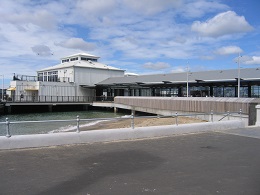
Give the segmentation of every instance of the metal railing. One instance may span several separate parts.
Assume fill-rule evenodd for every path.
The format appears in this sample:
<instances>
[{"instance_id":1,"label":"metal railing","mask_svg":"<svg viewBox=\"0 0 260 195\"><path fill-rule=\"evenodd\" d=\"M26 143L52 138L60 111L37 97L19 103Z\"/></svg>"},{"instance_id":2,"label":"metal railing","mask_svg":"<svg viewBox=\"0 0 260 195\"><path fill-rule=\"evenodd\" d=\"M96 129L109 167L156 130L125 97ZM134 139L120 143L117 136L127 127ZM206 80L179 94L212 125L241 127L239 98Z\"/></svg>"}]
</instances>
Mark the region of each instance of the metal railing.
<instances>
[{"instance_id":1,"label":"metal railing","mask_svg":"<svg viewBox=\"0 0 260 195\"><path fill-rule=\"evenodd\" d=\"M230 116L234 116L239 117L241 121L243 112L242 114L241 108L239 112L229 112L229 111L225 113L215 113L212 111L209 113L204 113L184 114L179 114L177 111L174 115L166 116L139 116L137 117L133 114L129 117L106 118L100 118L84 119L80 119L79 115L78 117L77 115L76 119L66 120L52 120L32 121L10 121L7 117L5 122L0 122L0 125L6 125L6 137L9 138L11 137L10 125L15 124L34 123L44 123L63 122L75 122L76 126L76 132L80 134L80 121L104 121L123 120L131 119L130 127L133 129L135 128L135 119L140 118L175 118L175 125L178 126L179 124L179 120L178 122L179 117L189 117L203 115L209 115L210 120L209 121L213 122L214 120L214 115L224 115L219 121L225 119L223 118L228 117L228 120L230 120Z\"/></svg>"},{"instance_id":2,"label":"metal railing","mask_svg":"<svg viewBox=\"0 0 260 195\"><path fill-rule=\"evenodd\" d=\"M76 102L89 103L95 101L114 101L114 97L100 96L42 96L24 95L16 95L11 97L5 98L7 99L2 102L6 102L11 103L11 102L16 103L46 103L44 102L59 103L65 102L72 103L78 103Z\"/></svg>"}]
</instances>

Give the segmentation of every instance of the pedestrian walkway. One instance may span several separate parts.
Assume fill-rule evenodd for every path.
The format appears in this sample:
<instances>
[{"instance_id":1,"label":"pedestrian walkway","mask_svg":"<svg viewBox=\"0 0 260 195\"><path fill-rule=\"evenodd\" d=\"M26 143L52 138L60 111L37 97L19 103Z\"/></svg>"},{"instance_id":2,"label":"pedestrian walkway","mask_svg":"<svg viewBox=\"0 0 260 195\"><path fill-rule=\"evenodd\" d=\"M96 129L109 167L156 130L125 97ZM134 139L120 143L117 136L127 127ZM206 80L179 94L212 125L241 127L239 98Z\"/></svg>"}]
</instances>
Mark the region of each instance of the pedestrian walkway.
<instances>
[{"instance_id":1,"label":"pedestrian walkway","mask_svg":"<svg viewBox=\"0 0 260 195\"><path fill-rule=\"evenodd\" d=\"M155 194L159 195L168 194L188 195L193 194L203 195L218 194L237 195L241 194L251 195L260 194L260 170L259 166L260 160L259 150L260 146L260 140L246 136L252 134L259 138L258 128L247 128L224 132L214 132L190 134L160 138L126 141L51 147L32 149L0 150L0 194L17 194L22 195L39 194L56 194L114 195L118 194L122 195Z\"/></svg>"},{"instance_id":2,"label":"pedestrian walkway","mask_svg":"<svg viewBox=\"0 0 260 195\"><path fill-rule=\"evenodd\" d=\"M260 127L257 127L253 126L251 127L236 129L226 130L223 132L230 134L243 136L247 137L256 138L260 139Z\"/></svg>"}]
</instances>

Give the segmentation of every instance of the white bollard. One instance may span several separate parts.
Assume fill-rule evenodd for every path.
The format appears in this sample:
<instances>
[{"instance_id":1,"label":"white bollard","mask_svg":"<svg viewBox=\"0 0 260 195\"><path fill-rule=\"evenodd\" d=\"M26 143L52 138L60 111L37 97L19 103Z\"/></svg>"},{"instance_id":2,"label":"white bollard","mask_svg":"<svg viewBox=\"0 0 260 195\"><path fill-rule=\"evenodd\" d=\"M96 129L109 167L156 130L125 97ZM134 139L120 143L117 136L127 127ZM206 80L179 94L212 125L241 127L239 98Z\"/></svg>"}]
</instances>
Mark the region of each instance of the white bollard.
<instances>
[{"instance_id":1,"label":"white bollard","mask_svg":"<svg viewBox=\"0 0 260 195\"><path fill-rule=\"evenodd\" d=\"M255 109L256 107L256 123L255 124L256 126L260 126L260 105L256 105Z\"/></svg>"}]
</instances>

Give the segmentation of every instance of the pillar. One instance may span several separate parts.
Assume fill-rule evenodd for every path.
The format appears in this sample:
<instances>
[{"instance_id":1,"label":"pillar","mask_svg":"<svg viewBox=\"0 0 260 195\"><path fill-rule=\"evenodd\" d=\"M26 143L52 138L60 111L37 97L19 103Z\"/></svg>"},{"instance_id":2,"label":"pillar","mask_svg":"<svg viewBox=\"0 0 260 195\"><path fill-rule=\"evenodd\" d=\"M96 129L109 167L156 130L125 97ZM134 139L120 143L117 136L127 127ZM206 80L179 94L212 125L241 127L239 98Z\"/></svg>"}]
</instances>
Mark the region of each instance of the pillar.
<instances>
[{"instance_id":1,"label":"pillar","mask_svg":"<svg viewBox=\"0 0 260 195\"><path fill-rule=\"evenodd\" d=\"M12 113L12 108L10 104L8 107L7 105L7 113L10 114Z\"/></svg>"},{"instance_id":2,"label":"pillar","mask_svg":"<svg viewBox=\"0 0 260 195\"><path fill-rule=\"evenodd\" d=\"M53 105L52 107L52 105L48 105L48 111L51 112L52 112Z\"/></svg>"},{"instance_id":3,"label":"pillar","mask_svg":"<svg viewBox=\"0 0 260 195\"><path fill-rule=\"evenodd\" d=\"M88 111L88 107L89 109L88 105L83 105L83 109L84 111Z\"/></svg>"},{"instance_id":4,"label":"pillar","mask_svg":"<svg viewBox=\"0 0 260 195\"><path fill-rule=\"evenodd\" d=\"M114 113L117 113L118 110L117 107L114 107Z\"/></svg>"}]
</instances>

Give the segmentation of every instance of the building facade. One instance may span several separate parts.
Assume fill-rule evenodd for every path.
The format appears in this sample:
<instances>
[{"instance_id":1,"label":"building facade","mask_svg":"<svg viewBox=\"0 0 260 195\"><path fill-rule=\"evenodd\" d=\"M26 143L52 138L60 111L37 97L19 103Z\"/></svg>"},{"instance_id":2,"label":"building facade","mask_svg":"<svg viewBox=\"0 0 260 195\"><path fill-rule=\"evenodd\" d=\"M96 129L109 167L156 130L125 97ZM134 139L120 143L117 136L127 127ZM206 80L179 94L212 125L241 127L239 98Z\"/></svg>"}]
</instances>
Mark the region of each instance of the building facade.
<instances>
[{"instance_id":1,"label":"building facade","mask_svg":"<svg viewBox=\"0 0 260 195\"><path fill-rule=\"evenodd\" d=\"M128 76L112 78L109 78L101 82L97 83L97 88L101 91L106 91L108 95L115 96L156 96L179 97L238 97L238 92L240 97L249 97L260 98L260 68L249 68L247 69L239 69L239 76L237 69L191 72L175 73L165 74L143 75Z\"/></svg>"},{"instance_id":2,"label":"building facade","mask_svg":"<svg viewBox=\"0 0 260 195\"><path fill-rule=\"evenodd\" d=\"M94 96L96 95L95 84L108 78L115 77L119 77L124 75L124 70L123 70L104 64L98 62L99 57L84 53L80 53L62 58L60 64L37 71L37 76L14 75L13 81L11 81L9 89L7 89L7 93L9 97L9 99L17 101L40 101L38 100L46 101L50 101L50 98L57 98L58 101L60 97L66 102L66 98L79 97Z\"/></svg>"}]
</instances>

